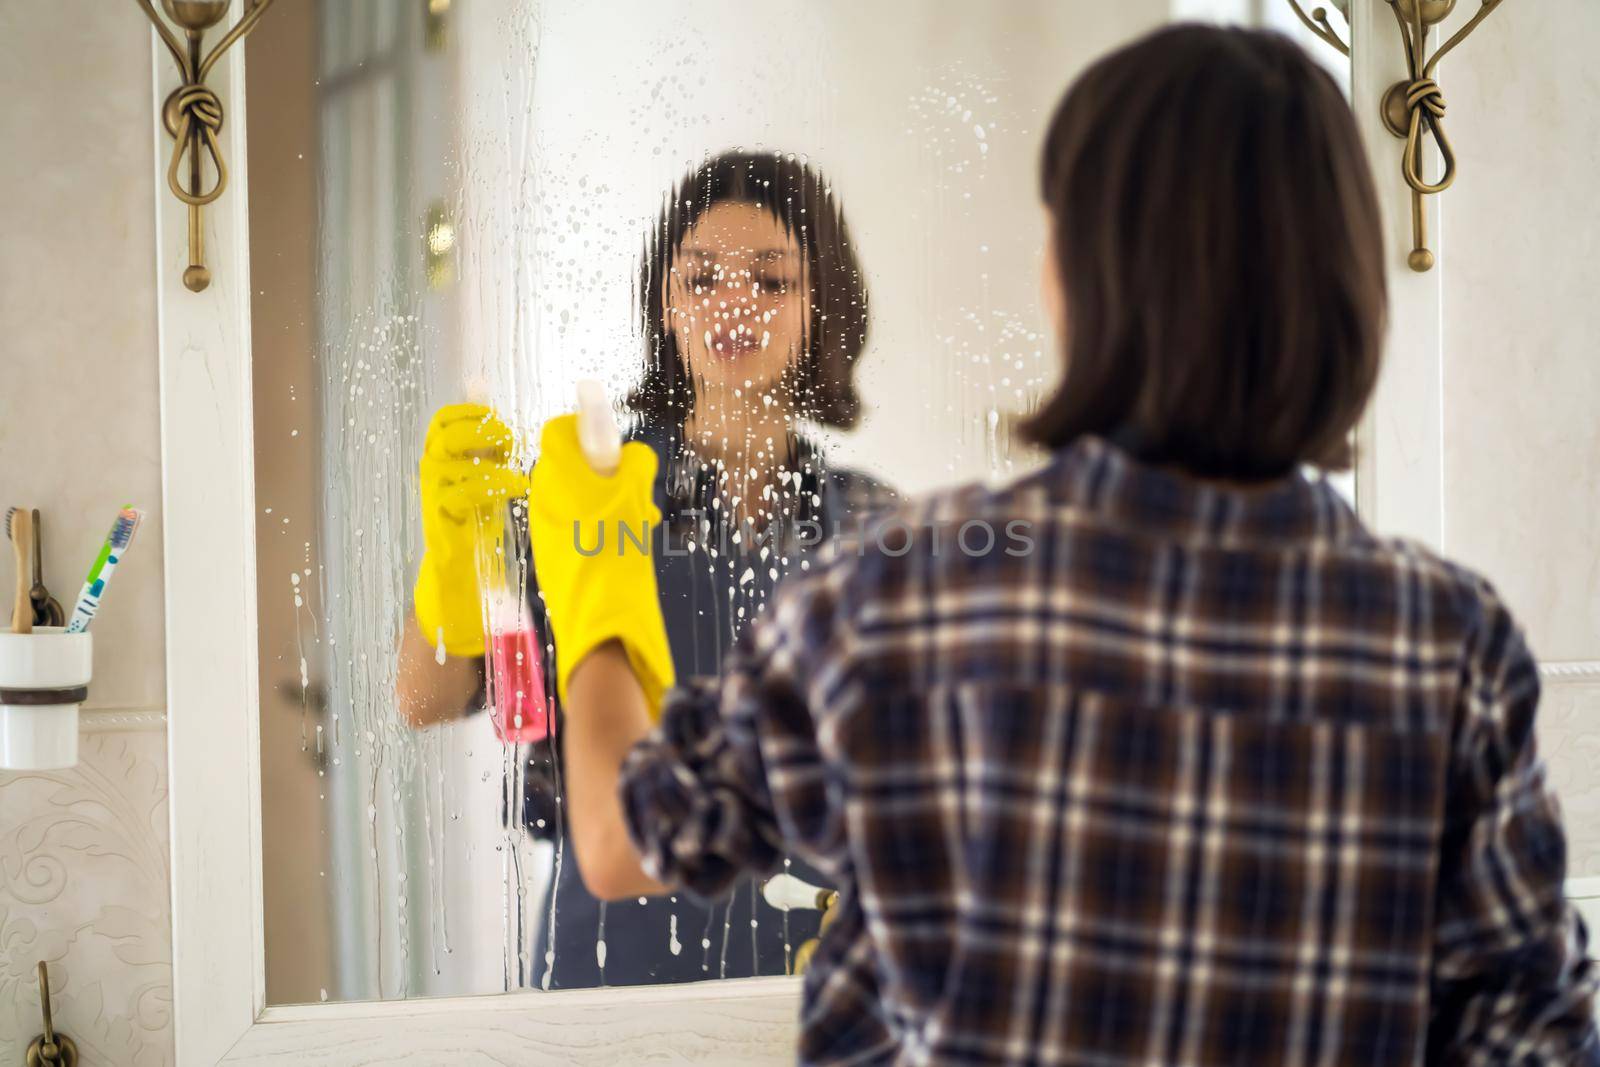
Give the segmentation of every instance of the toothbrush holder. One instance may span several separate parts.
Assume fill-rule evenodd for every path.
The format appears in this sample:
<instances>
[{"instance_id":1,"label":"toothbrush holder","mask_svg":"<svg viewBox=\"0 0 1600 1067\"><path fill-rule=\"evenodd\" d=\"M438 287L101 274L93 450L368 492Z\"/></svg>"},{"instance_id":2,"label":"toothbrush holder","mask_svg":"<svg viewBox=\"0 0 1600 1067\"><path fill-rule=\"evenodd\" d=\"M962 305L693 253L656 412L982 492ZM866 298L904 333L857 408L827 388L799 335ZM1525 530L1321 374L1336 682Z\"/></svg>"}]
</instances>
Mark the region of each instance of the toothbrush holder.
<instances>
[{"instance_id":1,"label":"toothbrush holder","mask_svg":"<svg viewBox=\"0 0 1600 1067\"><path fill-rule=\"evenodd\" d=\"M92 636L86 632L68 634L62 627L36 627L30 635L0 629L0 770L43 770L69 768L77 762L79 706L86 698L92 675Z\"/></svg>"}]
</instances>

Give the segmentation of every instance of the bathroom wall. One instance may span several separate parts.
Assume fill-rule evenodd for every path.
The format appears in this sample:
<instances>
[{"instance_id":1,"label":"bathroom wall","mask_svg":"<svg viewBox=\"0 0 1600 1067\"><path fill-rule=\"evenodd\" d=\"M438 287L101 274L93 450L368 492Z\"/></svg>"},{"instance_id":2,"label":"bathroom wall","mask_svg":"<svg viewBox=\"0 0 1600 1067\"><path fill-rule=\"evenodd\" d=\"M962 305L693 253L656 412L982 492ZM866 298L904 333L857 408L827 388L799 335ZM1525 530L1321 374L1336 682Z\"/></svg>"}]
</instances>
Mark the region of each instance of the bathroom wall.
<instances>
[{"instance_id":1,"label":"bathroom wall","mask_svg":"<svg viewBox=\"0 0 1600 1067\"><path fill-rule=\"evenodd\" d=\"M154 193L149 35L134 4L66 0L44 5L5 0L0 9L0 199L10 208L0 247L0 324L4 382L0 390L0 502L37 504L46 514L48 584L67 600L118 505L133 500L151 515L98 623L96 676L77 769L53 774L0 774L0 1063L16 1063L39 1022L32 967L41 957L51 962L58 1025L78 1040L85 1064L153 1065L171 1062L166 838L159 445L151 209ZM1446 548L1490 573L1529 628L1537 651L1552 665L1541 734L1567 808L1574 874L1600 877L1600 496L1599 364L1593 358L1600 273L1600 220L1594 184L1600 171L1600 75L1586 62L1588 45L1600 38L1600 10L1587 0L1506 4L1441 72L1463 174L1444 199ZM99 402L95 418L74 425L74 411L84 402ZM0 589L11 588L9 556L0 560Z\"/></svg>"},{"instance_id":2,"label":"bathroom wall","mask_svg":"<svg viewBox=\"0 0 1600 1067\"><path fill-rule=\"evenodd\" d=\"M69 772L0 774L0 1064L21 1064L26 1044L41 1030L34 964L49 961L57 1025L77 1041L84 1064L150 1067L172 1062L164 698L163 585L153 237L151 52L145 17L132 2L64 0L46 5L9 0L0 5L0 198L6 209L0 267L0 504L38 506L46 534L46 584L69 608L119 506L131 502L148 510L147 518L95 624L95 679L83 718L82 762ZM0 579L9 606L14 570L6 543Z\"/></svg>"},{"instance_id":3,"label":"bathroom wall","mask_svg":"<svg viewBox=\"0 0 1600 1067\"><path fill-rule=\"evenodd\" d=\"M1573 877L1600 878L1600 461L1600 359L1596 358L1600 310L1600 72L1584 57L1600 38L1600 6L1589 0L1505 3L1442 67L1439 79L1448 99L1450 134L1459 158L1459 177L1443 198L1444 464L1444 540L1447 551L1488 574L1522 621L1547 672L1540 738L1566 809ZM1380 165L1398 169L1398 151Z\"/></svg>"}]
</instances>

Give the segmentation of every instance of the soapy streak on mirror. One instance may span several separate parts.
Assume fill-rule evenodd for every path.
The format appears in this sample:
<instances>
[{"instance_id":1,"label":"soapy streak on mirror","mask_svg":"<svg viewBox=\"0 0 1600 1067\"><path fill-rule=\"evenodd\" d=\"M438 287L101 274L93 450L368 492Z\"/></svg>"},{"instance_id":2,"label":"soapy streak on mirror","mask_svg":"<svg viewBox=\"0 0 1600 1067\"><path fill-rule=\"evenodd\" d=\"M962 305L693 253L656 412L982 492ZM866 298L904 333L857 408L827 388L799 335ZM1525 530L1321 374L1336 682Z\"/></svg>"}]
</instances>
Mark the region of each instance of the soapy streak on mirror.
<instances>
[{"instance_id":1,"label":"soapy streak on mirror","mask_svg":"<svg viewBox=\"0 0 1600 1067\"><path fill-rule=\"evenodd\" d=\"M436 825L425 827L427 848L443 855L446 824L462 815L446 809L461 806L464 797L444 796L467 783L448 773L443 751L412 751L406 738L389 730L382 701L374 699L383 688L385 670L381 664L369 662L363 648L369 643L379 643L395 604L388 584L379 580L378 603L355 608L355 596L376 569L372 564L391 563L396 573L404 573L405 545L406 529L375 494L366 499L360 493L376 489L375 482L404 481L405 453L404 424L415 422L404 409L415 399L374 385L371 365L360 358L342 364L343 378L332 374L323 384L324 399L332 408L329 425L343 429L332 452L345 462L330 464L336 473L329 502L334 513L330 548L349 548L364 567L336 566L323 585L333 591L325 650L331 653L336 631L339 648L355 647L355 655L333 660L335 694L330 729L335 765L342 746L345 756L345 771L350 771L351 748L367 749L382 762L382 771L362 776L367 810L382 804L379 821L401 823L405 816L382 802L419 771L440 790L441 807ZM995 318L1003 314L988 305L986 273L983 304L975 309L958 305L940 310L940 317L954 315L955 321L939 323L935 330L956 354L957 375L940 385L944 391L923 399L927 412L951 414L959 424L957 439L965 443L981 440L990 461L1010 459L995 439L995 413L991 407L986 420L968 418L986 383L992 395L995 383L985 381L992 360L1005 358L1007 334L1001 329L1002 352L993 352ZM806 267L792 249L716 250L697 247L684 249L693 258L682 262L687 271L672 284L694 283L696 270L717 275L699 296L725 301L732 307L740 307L740 299L774 289ZM372 360L401 380L413 379L416 386L427 378L418 371L419 351L412 338L373 326L373 337L364 342L345 345L345 354ZM492 377L497 383L507 378L541 383L544 378L568 380L571 369L563 359L542 367L532 351L515 344ZM737 630L741 620L758 611L766 593L757 587L741 580L714 604L704 605L706 611L714 611L730 631ZM720 973L726 973L732 920L725 910L723 915L708 914L702 940L703 970L713 975L708 963L714 953L721 955ZM370 836L366 842L353 842L355 854L372 856L368 877L372 890L390 877L388 848L382 861L378 855L377 827L368 821L361 836ZM720 523L723 536L764 557L769 550L766 543L778 529L757 529L750 523L741 531ZM949 174L963 174L988 148L983 144L975 158L965 155L955 162L942 144L935 146L939 163L949 167ZM384 926L393 928L399 917L377 909L373 915L382 937ZM444 918L447 893L441 875L435 898L438 918ZM1021 357L1013 354L1018 363L1013 369L1005 359L1005 371L1028 383ZM940 91L937 98L954 106L959 95L968 107L973 103L958 89L950 95ZM379 996L390 977L379 945ZM970 111L951 130L972 137ZM724 931L720 954L714 943L714 926L720 918ZM549 925L555 927L556 901L553 892L548 899ZM800 528L801 537L821 541L821 529ZM968 545L981 545L986 538L975 530L968 534ZM555 884L560 883L561 843L558 836ZM339 611L357 616L341 624L332 620ZM733 558L711 562L712 569L734 564ZM341 708L350 720L339 738ZM553 962L555 937L551 937L546 963ZM503 782L513 797L518 792L513 782ZM959 355L967 355L975 369L969 370ZM674 938L670 925L667 934L669 950ZM785 935L784 952L787 962L790 946ZM367 327L358 313L354 326ZM438 953L442 936L430 947ZM962 200L971 199L971 190L964 190ZM516 951L509 938L504 948ZM730 389L733 398L738 399L740 390ZM565 336L568 350L572 348L572 338ZM311 618L313 628L320 620L315 614ZM381 494L385 501L399 494ZM508 893L504 903L511 904L514 898ZM430 854L428 866L437 872ZM394 826L398 839L403 827ZM720 550L731 556L725 543ZM480 350L493 353L493 345ZM352 332L351 342L361 340ZM1011 387L1009 379L999 385ZM357 762L364 762L358 749ZM509 881L522 883L522 876ZM977 381L962 382L968 376Z\"/></svg>"}]
</instances>

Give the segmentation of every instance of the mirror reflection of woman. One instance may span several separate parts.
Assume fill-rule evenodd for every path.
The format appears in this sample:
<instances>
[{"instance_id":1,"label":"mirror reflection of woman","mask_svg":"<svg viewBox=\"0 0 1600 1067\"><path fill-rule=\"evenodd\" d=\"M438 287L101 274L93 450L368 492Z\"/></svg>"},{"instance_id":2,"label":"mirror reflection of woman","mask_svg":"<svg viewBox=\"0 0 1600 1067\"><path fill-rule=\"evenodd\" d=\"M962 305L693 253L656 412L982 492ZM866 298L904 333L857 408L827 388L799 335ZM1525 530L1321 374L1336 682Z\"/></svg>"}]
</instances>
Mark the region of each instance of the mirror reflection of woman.
<instances>
[{"instance_id":1,"label":"mirror reflection of woman","mask_svg":"<svg viewBox=\"0 0 1600 1067\"><path fill-rule=\"evenodd\" d=\"M792 156L732 152L712 158L690 171L670 193L647 243L638 287L646 366L626 405L634 417L629 437L649 444L661 461L654 500L663 517L652 556L677 679L717 675L733 639L761 609L778 581L829 536L889 502L887 487L862 473L828 464L806 426L850 428L860 416L854 374L868 326L866 285L838 203L821 175ZM483 706L482 618L471 539L481 529L497 529L498 514L526 483L509 464L510 434L486 408L457 404L436 414L421 467L426 552L416 589L416 619L402 640L399 691L402 712L416 727L456 718ZM554 902L522 916L537 929L536 955L522 982L562 988L785 974L795 948L816 932L817 912L780 913L766 904L753 881L739 885L728 899L709 906L684 896L602 906L585 888L570 857L559 865ZM563 844L563 820L557 803L561 734L555 742L530 746L522 827ZM595 947L604 923L604 970ZM815 873L796 865L794 873L817 881Z\"/></svg>"}]
</instances>

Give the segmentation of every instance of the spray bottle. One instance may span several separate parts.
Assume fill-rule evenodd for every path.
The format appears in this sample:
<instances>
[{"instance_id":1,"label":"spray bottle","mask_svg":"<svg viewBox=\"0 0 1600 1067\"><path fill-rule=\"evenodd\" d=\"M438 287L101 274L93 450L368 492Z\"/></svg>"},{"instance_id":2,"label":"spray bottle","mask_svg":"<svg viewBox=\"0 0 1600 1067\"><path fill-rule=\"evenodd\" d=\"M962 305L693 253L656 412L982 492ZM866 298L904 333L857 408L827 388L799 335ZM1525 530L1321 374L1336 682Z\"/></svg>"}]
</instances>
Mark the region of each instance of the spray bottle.
<instances>
[{"instance_id":1,"label":"spray bottle","mask_svg":"<svg viewBox=\"0 0 1600 1067\"><path fill-rule=\"evenodd\" d=\"M596 380L584 379L577 382L577 420L580 445L587 460L595 472L606 478L614 475L620 463L621 451L621 435L603 384Z\"/></svg>"},{"instance_id":2,"label":"spray bottle","mask_svg":"<svg viewBox=\"0 0 1600 1067\"><path fill-rule=\"evenodd\" d=\"M526 592L529 561L521 548L528 544L526 505L518 500L507 509L501 580L490 583L488 658L492 720L498 737L507 745L540 742L553 733L556 721L548 702L541 640L532 620ZM593 470L607 478L615 473L620 462L621 436L603 384L588 379L577 382L578 429L580 445Z\"/></svg>"},{"instance_id":3,"label":"spray bottle","mask_svg":"<svg viewBox=\"0 0 1600 1067\"><path fill-rule=\"evenodd\" d=\"M527 556L526 502L516 500L506 509L499 580L489 582L487 660L491 719L497 735L505 745L541 742L553 732L555 720L548 701L540 635L534 625L526 592L530 561Z\"/></svg>"}]
</instances>

